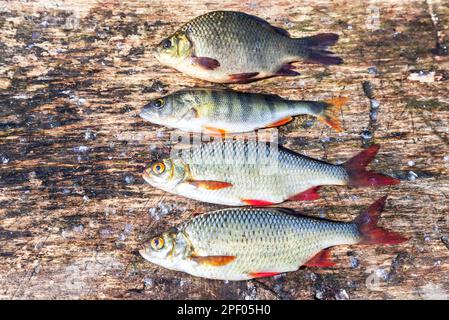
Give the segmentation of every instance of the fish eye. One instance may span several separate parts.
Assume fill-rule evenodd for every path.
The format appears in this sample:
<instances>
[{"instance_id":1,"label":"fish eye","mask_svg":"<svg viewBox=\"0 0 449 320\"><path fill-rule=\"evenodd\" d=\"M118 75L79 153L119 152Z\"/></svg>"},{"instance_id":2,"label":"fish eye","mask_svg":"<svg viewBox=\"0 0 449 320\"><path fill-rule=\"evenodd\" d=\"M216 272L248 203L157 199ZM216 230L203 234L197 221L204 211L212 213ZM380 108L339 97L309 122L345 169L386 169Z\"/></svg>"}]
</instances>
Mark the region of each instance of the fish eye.
<instances>
[{"instance_id":1,"label":"fish eye","mask_svg":"<svg viewBox=\"0 0 449 320\"><path fill-rule=\"evenodd\" d=\"M153 172L158 175L162 174L165 170L165 166L164 163L160 162L153 164L152 169Z\"/></svg>"},{"instance_id":2,"label":"fish eye","mask_svg":"<svg viewBox=\"0 0 449 320\"><path fill-rule=\"evenodd\" d=\"M159 250L163 248L164 244L164 239L161 237L156 237L152 239L151 239L150 243L151 247L155 250Z\"/></svg>"},{"instance_id":3,"label":"fish eye","mask_svg":"<svg viewBox=\"0 0 449 320\"><path fill-rule=\"evenodd\" d=\"M157 109L159 109L163 107L165 102L164 103L164 99L160 98L161 99L158 99L152 102L152 106Z\"/></svg>"},{"instance_id":4,"label":"fish eye","mask_svg":"<svg viewBox=\"0 0 449 320\"><path fill-rule=\"evenodd\" d=\"M164 41L163 39L162 46L165 49L169 49L172 45L172 43L170 39L165 39Z\"/></svg>"}]
</instances>

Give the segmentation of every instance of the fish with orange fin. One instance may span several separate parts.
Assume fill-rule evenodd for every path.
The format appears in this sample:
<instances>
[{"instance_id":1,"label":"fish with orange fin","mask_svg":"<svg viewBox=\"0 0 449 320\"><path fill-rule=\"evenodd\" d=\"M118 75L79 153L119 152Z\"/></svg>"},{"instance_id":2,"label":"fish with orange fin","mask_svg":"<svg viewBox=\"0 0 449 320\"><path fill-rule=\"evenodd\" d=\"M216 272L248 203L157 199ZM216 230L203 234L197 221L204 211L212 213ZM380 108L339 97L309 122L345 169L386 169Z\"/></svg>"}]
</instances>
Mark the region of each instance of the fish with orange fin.
<instances>
[{"instance_id":1,"label":"fish with orange fin","mask_svg":"<svg viewBox=\"0 0 449 320\"><path fill-rule=\"evenodd\" d=\"M218 90L194 88L178 91L150 102L141 110L140 117L150 122L189 132L205 133L211 135L217 135L221 136L230 133L237 133L248 132L263 128L276 127L290 122L294 116L305 114L310 115L339 132L342 130L339 114L342 107L347 101L347 97L338 97L323 101L287 100L275 95L249 93L226 90Z\"/></svg>"},{"instance_id":2,"label":"fish with orange fin","mask_svg":"<svg viewBox=\"0 0 449 320\"><path fill-rule=\"evenodd\" d=\"M195 276L213 279L236 281L272 276L282 273L296 271L300 266L317 267L331 267L336 264L331 260L330 247L349 244L386 245L398 244L407 240L401 235L378 226L377 222L385 204L386 196L375 202L352 222L343 222L312 218L300 215L290 209L276 208L230 208L196 216L192 219L152 238L139 252L147 260L168 269L185 272Z\"/></svg>"},{"instance_id":3,"label":"fish with orange fin","mask_svg":"<svg viewBox=\"0 0 449 320\"><path fill-rule=\"evenodd\" d=\"M233 140L228 139L190 147L180 150L179 156L173 156L150 164L143 172L143 177L150 185L174 194L205 202L234 206L243 206L247 205L262 206L279 203L289 200L314 200L319 198L318 187L324 185L348 185L360 187L371 186L375 187L398 184L398 180L381 174L366 170L367 165L372 161L379 149L379 145L374 145L342 164L333 164L301 155L276 144L259 141Z\"/></svg>"},{"instance_id":4,"label":"fish with orange fin","mask_svg":"<svg viewBox=\"0 0 449 320\"><path fill-rule=\"evenodd\" d=\"M333 56L328 47L333 45L338 41L339 35L332 33L323 33L311 36L299 38L291 38L286 30L270 25L266 20L244 13L232 11L212 11L193 19L182 26L173 34L159 43L154 51L156 58L162 63L176 69L193 77L217 83L240 83L273 76L295 76L300 74L292 69L291 62L302 61L328 65L334 65L343 63L341 58Z\"/></svg>"}]
</instances>

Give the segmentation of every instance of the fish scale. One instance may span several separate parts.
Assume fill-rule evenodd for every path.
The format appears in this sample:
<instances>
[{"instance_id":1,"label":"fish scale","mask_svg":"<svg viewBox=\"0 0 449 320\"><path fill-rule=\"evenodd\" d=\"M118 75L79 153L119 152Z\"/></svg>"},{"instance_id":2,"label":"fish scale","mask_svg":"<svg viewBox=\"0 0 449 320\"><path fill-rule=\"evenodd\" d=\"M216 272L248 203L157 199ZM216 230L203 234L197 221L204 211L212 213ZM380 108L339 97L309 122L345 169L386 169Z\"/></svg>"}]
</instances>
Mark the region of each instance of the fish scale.
<instances>
[{"instance_id":1,"label":"fish scale","mask_svg":"<svg viewBox=\"0 0 449 320\"><path fill-rule=\"evenodd\" d=\"M181 29L187 33L195 45L195 55L201 57L206 57L217 58L221 64L229 66L226 71L231 74L240 72L240 65L244 64L249 70L258 71L261 65L265 68L270 68L273 64L277 62L277 58L265 54L266 51L273 52L276 50L282 52L283 48L282 44L288 39L271 29L263 26L259 21L252 19L248 19L246 14L218 11L203 15L198 17L185 25ZM250 46L253 54L251 59L245 59L248 46ZM206 44L202 40L207 38L214 39ZM228 54L233 51L233 55ZM253 32L246 32L249 30Z\"/></svg>"},{"instance_id":2,"label":"fish scale","mask_svg":"<svg viewBox=\"0 0 449 320\"><path fill-rule=\"evenodd\" d=\"M366 171L366 166L373 160L379 149L379 145L374 145L341 164L335 165L299 154L275 144L262 141L231 140L227 139L185 148L175 157L166 159L152 164L144 170L143 176L145 180L153 186L175 194L202 201L233 206L252 205L260 206L278 203L288 200L314 200L320 197L316 188L323 185L348 185L361 187L393 185L398 184L399 180L371 171ZM152 171L155 165L159 168L164 167L161 173Z\"/></svg>"},{"instance_id":3,"label":"fish scale","mask_svg":"<svg viewBox=\"0 0 449 320\"><path fill-rule=\"evenodd\" d=\"M223 181L232 183L233 187L216 190L191 190L190 196L208 201L207 194L211 196L213 202L220 201L219 203L233 205L243 205L242 199L262 199L275 203L282 202L290 197L315 185L326 184L345 184L346 174L343 168L285 151L285 149L278 149L263 142L230 140L223 142L214 142L196 147L186 154L185 163L189 165L190 172L193 180L204 180Z\"/></svg>"},{"instance_id":4,"label":"fish scale","mask_svg":"<svg viewBox=\"0 0 449 320\"><path fill-rule=\"evenodd\" d=\"M185 271L198 276L206 276L210 278L234 280L240 280L250 278L249 273L266 271L275 272L286 272L296 270L317 252L329 246L345 243L356 243L359 239L359 233L355 224L312 219L303 216L290 214L277 209L241 208L239 209L226 209L198 216L190 221L179 226L178 230L184 233L191 243L194 252L200 256L237 256L236 260L228 265L220 267L210 266L197 266Z\"/></svg>"}]
</instances>

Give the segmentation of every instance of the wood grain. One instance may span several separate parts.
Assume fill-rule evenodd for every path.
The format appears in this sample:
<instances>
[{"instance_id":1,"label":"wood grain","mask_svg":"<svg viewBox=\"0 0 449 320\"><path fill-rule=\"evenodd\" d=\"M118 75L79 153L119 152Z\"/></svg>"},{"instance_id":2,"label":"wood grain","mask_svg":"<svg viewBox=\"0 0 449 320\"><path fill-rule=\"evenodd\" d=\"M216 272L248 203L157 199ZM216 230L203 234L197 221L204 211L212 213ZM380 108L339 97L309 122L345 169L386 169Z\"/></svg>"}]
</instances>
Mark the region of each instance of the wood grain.
<instances>
[{"instance_id":1,"label":"wood grain","mask_svg":"<svg viewBox=\"0 0 449 320\"><path fill-rule=\"evenodd\" d=\"M449 128L449 60L447 54L449 19L449 1L301 1L205 1L122 1L55 0L51 1L1 1L0 9L0 299L70 298L75 299L218 299L408 299L449 298L449 204ZM239 10L259 16L299 37L320 32L337 32L342 36L334 50L346 61L340 66L297 65L302 76L269 79L244 85L229 86L238 90L275 93L288 98L320 99L344 95L350 97L349 106L343 109L344 133L336 133L309 118L300 117L280 130L280 142L291 149L331 161L344 161L374 141L383 145L373 167L402 180L401 185L380 189L323 187L321 200L305 203L289 202L284 205L311 215L349 221L364 207L385 194L391 196L380 224L405 234L410 240L404 245L387 247L341 246L332 251L338 266L329 269L307 268L275 278L236 283L206 280L163 269L144 261L135 251L149 236L198 213L221 207L166 194L145 184L140 175L143 166L157 154L171 149L170 130L144 122L137 116L140 108L150 99L181 88L193 86L216 87L212 84L190 78L159 64L150 53L152 47L189 18L216 9Z\"/></svg>"}]
</instances>

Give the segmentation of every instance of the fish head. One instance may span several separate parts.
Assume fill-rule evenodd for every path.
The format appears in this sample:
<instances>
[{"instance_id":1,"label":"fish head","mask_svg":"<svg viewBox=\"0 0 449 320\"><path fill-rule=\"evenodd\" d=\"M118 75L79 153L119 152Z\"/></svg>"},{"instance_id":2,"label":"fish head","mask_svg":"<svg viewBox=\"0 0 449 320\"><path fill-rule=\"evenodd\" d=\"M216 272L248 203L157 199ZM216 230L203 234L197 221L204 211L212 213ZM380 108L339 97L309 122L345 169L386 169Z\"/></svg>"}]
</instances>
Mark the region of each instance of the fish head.
<instances>
[{"instance_id":1,"label":"fish head","mask_svg":"<svg viewBox=\"0 0 449 320\"><path fill-rule=\"evenodd\" d=\"M174 188L177 184L186 179L186 173L185 166L181 159L173 159L167 158L162 160L154 162L147 166L144 171L142 175L145 181L154 187L159 188L165 190L169 190Z\"/></svg>"},{"instance_id":2,"label":"fish head","mask_svg":"<svg viewBox=\"0 0 449 320\"><path fill-rule=\"evenodd\" d=\"M180 270L183 264L189 255L191 250L190 243L184 234L178 228L174 227L165 232L150 239L139 251L142 257L151 262L169 269L176 270Z\"/></svg>"},{"instance_id":3,"label":"fish head","mask_svg":"<svg viewBox=\"0 0 449 320\"><path fill-rule=\"evenodd\" d=\"M190 111L192 102L188 94L181 92L176 92L174 93L151 101L141 109L140 117L147 121L161 125L172 127L177 127L177 123L183 120L187 120L196 115Z\"/></svg>"},{"instance_id":4,"label":"fish head","mask_svg":"<svg viewBox=\"0 0 449 320\"><path fill-rule=\"evenodd\" d=\"M180 31L167 38L161 41L156 47L154 51L154 55L160 62L164 64L175 68L186 59L190 57L192 52L193 47L191 42L184 31Z\"/></svg>"}]
</instances>

